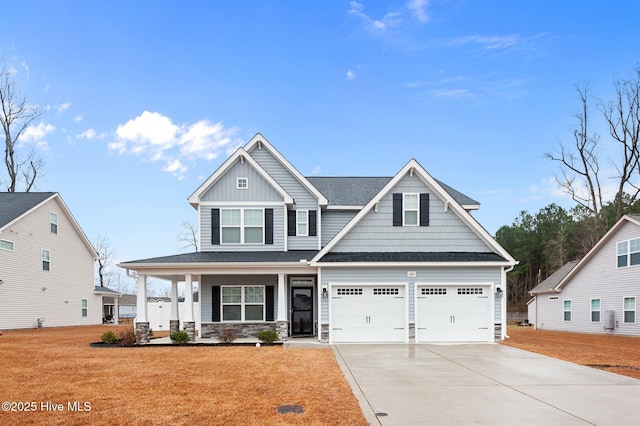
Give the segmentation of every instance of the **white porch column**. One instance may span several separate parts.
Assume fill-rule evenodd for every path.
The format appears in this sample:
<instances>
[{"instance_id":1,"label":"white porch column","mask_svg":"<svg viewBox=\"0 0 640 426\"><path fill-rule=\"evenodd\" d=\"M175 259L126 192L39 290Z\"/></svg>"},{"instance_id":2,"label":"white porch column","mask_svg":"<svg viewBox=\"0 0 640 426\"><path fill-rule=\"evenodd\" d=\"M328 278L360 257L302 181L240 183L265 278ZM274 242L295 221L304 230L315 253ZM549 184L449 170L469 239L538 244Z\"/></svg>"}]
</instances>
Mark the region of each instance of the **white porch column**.
<instances>
[{"instance_id":1,"label":"white porch column","mask_svg":"<svg viewBox=\"0 0 640 426\"><path fill-rule=\"evenodd\" d=\"M147 290L146 275L145 274L138 275L137 292L136 320L136 322L148 322L147 297Z\"/></svg>"},{"instance_id":2,"label":"white porch column","mask_svg":"<svg viewBox=\"0 0 640 426\"><path fill-rule=\"evenodd\" d=\"M185 287L184 292L185 290L185 318L182 320L185 322L194 322L194 317L193 296L192 275L188 274L190 275L185 275Z\"/></svg>"},{"instance_id":3,"label":"white porch column","mask_svg":"<svg viewBox=\"0 0 640 426\"><path fill-rule=\"evenodd\" d=\"M114 296L114 314L113 316L114 324L118 325L119 323L119 297Z\"/></svg>"},{"instance_id":4,"label":"white porch column","mask_svg":"<svg viewBox=\"0 0 640 426\"><path fill-rule=\"evenodd\" d=\"M286 287L285 274L281 273L278 276L278 304L277 321L287 321L286 298Z\"/></svg>"},{"instance_id":5,"label":"white porch column","mask_svg":"<svg viewBox=\"0 0 640 426\"><path fill-rule=\"evenodd\" d=\"M171 311L170 320L179 320L179 314L178 295L178 291L177 280L171 280Z\"/></svg>"}]
</instances>

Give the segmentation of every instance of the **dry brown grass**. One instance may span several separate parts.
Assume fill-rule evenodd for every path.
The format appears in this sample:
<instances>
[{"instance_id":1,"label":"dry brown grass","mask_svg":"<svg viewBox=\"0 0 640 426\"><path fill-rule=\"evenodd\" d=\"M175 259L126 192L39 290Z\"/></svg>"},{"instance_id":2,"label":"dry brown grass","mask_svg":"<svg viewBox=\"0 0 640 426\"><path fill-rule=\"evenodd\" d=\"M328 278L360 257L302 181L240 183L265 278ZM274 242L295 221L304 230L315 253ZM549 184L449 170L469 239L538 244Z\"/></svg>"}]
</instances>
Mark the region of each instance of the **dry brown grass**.
<instances>
[{"instance_id":1,"label":"dry brown grass","mask_svg":"<svg viewBox=\"0 0 640 426\"><path fill-rule=\"evenodd\" d=\"M88 343L97 341L105 330L118 330L119 326L91 326L33 330L7 331L0 337L0 358L2 362L2 376L0 382L0 401L37 402L37 412L0 412L0 425L29 424L100 425L104 424L187 425L205 424L209 425L324 424L367 425L366 421L352 392L337 363L331 350L291 349L280 347L153 347L131 348L91 348ZM277 414L277 407L288 404L300 405L305 411L301 414ZM67 402L90 402L90 412L69 412ZM43 412L40 403L63 403L64 412Z\"/></svg>"},{"instance_id":2,"label":"dry brown grass","mask_svg":"<svg viewBox=\"0 0 640 426\"><path fill-rule=\"evenodd\" d=\"M597 368L638 379L640 379L640 338L636 337L605 334L592 334L545 330L535 330L531 327L510 327L508 331L510 339L505 340L503 344L579 364Z\"/></svg>"}]
</instances>

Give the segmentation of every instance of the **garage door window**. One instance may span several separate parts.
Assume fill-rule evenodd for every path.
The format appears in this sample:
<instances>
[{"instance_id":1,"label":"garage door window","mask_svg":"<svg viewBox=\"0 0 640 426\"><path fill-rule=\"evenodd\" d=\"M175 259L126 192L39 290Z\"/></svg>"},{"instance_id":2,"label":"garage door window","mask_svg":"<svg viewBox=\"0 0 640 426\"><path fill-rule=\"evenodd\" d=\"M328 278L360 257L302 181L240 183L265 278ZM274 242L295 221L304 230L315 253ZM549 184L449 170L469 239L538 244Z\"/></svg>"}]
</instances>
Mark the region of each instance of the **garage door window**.
<instances>
[{"instance_id":1,"label":"garage door window","mask_svg":"<svg viewBox=\"0 0 640 426\"><path fill-rule=\"evenodd\" d=\"M338 288L337 291L337 295L339 296L352 295L362 295L362 288Z\"/></svg>"},{"instance_id":2,"label":"garage door window","mask_svg":"<svg viewBox=\"0 0 640 426\"><path fill-rule=\"evenodd\" d=\"M373 290L373 294L376 295L399 295L399 289L397 288L374 288Z\"/></svg>"},{"instance_id":3,"label":"garage door window","mask_svg":"<svg viewBox=\"0 0 640 426\"><path fill-rule=\"evenodd\" d=\"M264 286L222 286L222 321L264 321Z\"/></svg>"},{"instance_id":4,"label":"garage door window","mask_svg":"<svg viewBox=\"0 0 640 426\"><path fill-rule=\"evenodd\" d=\"M483 293L483 288L458 288L457 290L457 294L460 295L482 295Z\"/></svg>"},{"instance_id":5,"label":"garage door window","mask_svg":"<svg viewBox=\"0 0 640 426\"><path fill-rule=\"evenodd\" d=\"M422 288L421 291L421 295L446 295L447 293L447 288Z\"/></svg>"}]
</instances>

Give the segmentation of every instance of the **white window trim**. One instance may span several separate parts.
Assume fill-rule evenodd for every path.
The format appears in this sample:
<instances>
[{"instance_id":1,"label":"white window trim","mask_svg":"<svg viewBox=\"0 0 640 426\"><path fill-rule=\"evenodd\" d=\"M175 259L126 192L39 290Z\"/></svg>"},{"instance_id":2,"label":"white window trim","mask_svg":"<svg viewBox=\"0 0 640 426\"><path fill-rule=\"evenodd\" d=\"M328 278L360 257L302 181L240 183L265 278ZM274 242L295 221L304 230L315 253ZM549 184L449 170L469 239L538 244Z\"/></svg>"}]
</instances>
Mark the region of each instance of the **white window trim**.
<instances>
[{"instance_id":1,"label":"white window trim","mask_svg":"<svg viewBox=\"0 0 640 426\"><path fill-rule=\"evenodd\" d=\"M631 241L640 240L640 238L632 238L632 239L621 241L616 242L616 255L615 259L616 265L616 269L631 267L636 266L640 266L640 264L636 264L632 265L631 262L631 258L632 254L640 253L640 250L631 252L631 244L630 246ZM618 254L618 247L621 243L626 245L626 254ZM618 258L624 255L626 258L626 266L618 266Z\"/></svg>"},{"instance_id":2,"label":"white window trim","mask_svg":"<svg viewBox=\"0 0 640 426\"><path fill-rule=\"evenodd\" d=\"M308 236L309 234L309 215L308 210L296 210L296 236ZM300 233L300 225L306 225L306 232L302 233L301 231ZM300 213L304 213L305 222L300 222Z\"/></svg>"},{"instance_id":3,"label":"white window trim","mask_svg":"<svg viewBox=\"0 0 640 426\"><path fill-rule=\"evenodd\" d=\"M255 285L245 284L243 285L224 285L220 286L220 314L221 322L226 323L257 322L266 322L266 285ZM224 320L224 306L227 305L235 306L239 303L224 303L223 290L225 288L234 288L239 286L241 289L241 299L240 303L241 309L241 320ZM246 303L245 298L245 287L261 287L263 299L262 303ZM246 320L245 309L246 306L256 306L259 305L263 306L262 313L262 320Z\"/></svg>"},{"instance_id":4,"label":"white window trim","mask_svg":"<svg viewBox=\"0 0 640 426\"><path fill-rule=\"evenodd\" d=\"M247 208L240 207L236 208L220 208L220 245L265 245L265 229L264 208ZM261 210L262 223L261 242L257 242L245 243L245 225L244 220L245 214L245 210ZM240 243L225 243L223 239L223 228L236 228L239 226L224 226L222 223L222 211L228 211L231 210L240 210ZM257 226L250 226L247 228L257 228Z\"/></svg>"},{"instance_id":5,"label":"white window trim","mask_svg":"<svg viewBox=\"0 0 640 426\"><path fill-rule=\"evenodd\" d=\"M84 318L88 317L88 299L81 299L81 316Z\"/></svg>"},{"instance_id":6,"label":"white window trim","mask_svg":"<svg viewBox=\"0 0 640 426\"><path fill-rule=\"evenodd\" d=\"M236 180L236 189L243 190L249 189L248 188L248 178L246 177L238 177ZM241 182L244 181L245 186L241 186Z\"/></svg>"},{"instance_id":7,"label":"white window trim","mask_svg":"<svg viewBox=\"0 0 640 426\"><path fill-rule=\"evenodd\" d=\"M53 234L58 234L58 214L54 212L50 212L50 232ZM52 228L54 224L56 229L55 232L52 229Z\"/></svg>"},{"instance_id":8,"label":"white window trim","mask_svg":"<svg viewBox=\"0 0 640 426\"><path fill-rule=\"evenodd\" d=\"M50 272L51 270L51 251L47 249L42 249L41 252L41 267L43 272ZM48 262L49 269L44 269L44 261ZM45 251L48 255L48 259L45 260L45 256L44 255Z\"/></svg>"},{"instance_id":9,"label":"white window trim","mask_svg":"<svg viewBox=\"0 0 640 426\"><path fill-rule=\"evenodd\" d=\"M402 218L403 226L409 226L407 227L416 226L420 226L420 197L419 193L403 193L402 214ZM415 210L416 214L416 224L407 224L405 218L406 220L406 212ZM406 207L406 196L416 196L416 201L417 207L410 209Z\"/></svg>"},{"instance_id":10,"label":"white window trim","mask_svg":"<svg viewBox=\"0 0 640 426\"><path fill-rule=\"evenodd\" d=\"M624 296L623 299L623 324L636 324L637 320L637 300L636 296ZM634 305L633 309L625 309L624 303L625 299L628 299L631 298L634 300ZM634 321L632 322L626 322L625 319L625 313L628 312L634 312Z\"/></svg>"},{"instance_id":11,"label":"white window trim","mask_svg":"<svg viewBox=\"0 0 640 426\"><path fill-rule=\"evenodd\" d=\"M1 239L0 241L11 245L11 248L7 248L3 247L0 245L0 249L7 251L14 252L15 250L15 243L12 241Z\"/></svg>"},{"instance_id":12,"label":"white window trim","mask_svg":"<svg viewBox=\"0 0 640 426\"><path fill-rule=\"evenodd\" d=\"M602 299L600 298L591 298L590 301L590 322L593 323L598 323L602 322ZM593 301L598 299L599 303L599 309L597 312L599 312L599 321L593 321L593 312L596 312L593 308Z\"/></svg>"},{"instance_id":13,"label":"white window trim","mask_svg":"<svg viewBox=\"0 0 640 426\"><path fill-rule=\"evenodd\" d=\"M563 322L571 322L573 318L572 313L572 300L570 299L564 299L563 302ZM568 312L570 313L570 318L568 321L565 317L565 313ZM568 302L569 302L569 310L567 311L565 307L565 303Z\"/></svg>"}]
</instances>

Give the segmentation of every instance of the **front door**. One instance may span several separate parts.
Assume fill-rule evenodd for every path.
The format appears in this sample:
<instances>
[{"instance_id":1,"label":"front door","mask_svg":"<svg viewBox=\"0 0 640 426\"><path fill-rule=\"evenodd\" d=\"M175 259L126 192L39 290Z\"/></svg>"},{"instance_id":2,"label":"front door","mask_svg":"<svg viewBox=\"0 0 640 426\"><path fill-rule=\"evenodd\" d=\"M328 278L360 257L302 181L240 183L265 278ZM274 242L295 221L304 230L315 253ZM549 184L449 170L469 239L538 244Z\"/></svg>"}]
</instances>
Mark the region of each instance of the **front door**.
<instances>
[{"instance_id":1,"label":"front door","mask_svg":"<svg viewBox=\"0 0 640 426\"><path fill-rule=\"evenodd\" d=\"M291 294L292 317L291 326L291 336L313 335L313 287L291 287Z\"/></svg>"}]
</instances>

